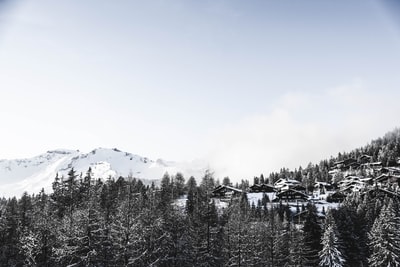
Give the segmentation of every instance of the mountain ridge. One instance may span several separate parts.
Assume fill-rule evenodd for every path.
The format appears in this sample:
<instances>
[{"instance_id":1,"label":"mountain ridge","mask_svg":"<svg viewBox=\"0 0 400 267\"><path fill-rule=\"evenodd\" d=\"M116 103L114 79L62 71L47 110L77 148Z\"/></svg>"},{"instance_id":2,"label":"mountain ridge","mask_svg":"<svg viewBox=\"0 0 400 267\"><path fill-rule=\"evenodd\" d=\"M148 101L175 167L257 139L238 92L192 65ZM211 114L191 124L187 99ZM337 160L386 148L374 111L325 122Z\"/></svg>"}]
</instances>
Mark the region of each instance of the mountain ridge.
<instances>
[{"instance_id":1,"label":"mountain ridge","mask_svg":"<svg viewBox=\"0 0 400 267\"><path fill-rule=\"evenodd\" d=\"M155 181L161 179L165 172L172 174L179 172L188 177L193 176L198 177L204 173L205 169L201 163L187 162L178 162L168 161L161 159L154 160L131 153L122 151L116 148L104 148L100 147L86 153L75 150L61 149L49 150L44 153L31 158L15 159L4 159L0 160L0 196L8 197L21 195L25 191L32 193L38 193L43 187L47 193L52 190L51 186L56 175L65 177L70 169L74 168L77 174L84 173L90 168L92 169L93 177L105 179L109 177L117 178L121 176L126 177L130 176L144 180L151 180Z\"/></svg>"}]
</instances>

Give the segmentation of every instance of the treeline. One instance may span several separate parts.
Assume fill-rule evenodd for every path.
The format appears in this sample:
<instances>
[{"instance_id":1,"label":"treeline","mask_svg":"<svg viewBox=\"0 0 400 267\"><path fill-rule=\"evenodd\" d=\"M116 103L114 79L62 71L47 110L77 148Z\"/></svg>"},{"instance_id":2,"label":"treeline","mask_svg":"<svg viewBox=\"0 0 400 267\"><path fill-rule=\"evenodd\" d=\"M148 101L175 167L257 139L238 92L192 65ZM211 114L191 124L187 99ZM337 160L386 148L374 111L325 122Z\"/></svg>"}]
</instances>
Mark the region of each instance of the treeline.
<instances>
[{"instance_id":1,"label":"treeline","mask_svg":"<svg viewBox=\"0 0 400 267\"><path fill-rule=\"evenodd\" d=\"M105 181L93 178L90 169L84 177L79 177L72 169L65 179L56 178L53 184L54 193L47 194L43 191L36 195L23 194L21 198L2 199L0 205L0 266L181 266L383 266L399 266L399 201L390 199L356 195L351 196L336 210L328 210L324 220L311 203L292 212L285 203L271 205L266 196L256 204L250 205L245 194L233 199L226 209L219 209L209 194L216 183L211 173L206 172L199 185L192 176L186 182L182 175L164 176L159 187L145 185L139 180L132 178L109 179ZM188 196L185 205L176 205L182 195ZM295 212L303 215L294 218Z\"/></svg>"},{"instance_id":2,"label":"treeline","mask_svg":"<svg viewBox=\"0 0 400 267\"><path fill-rule=\"evenodd\" d=\"M291 178L300 181L307 188L311 190L315 181L330 182L334 182L331 175L329 175L329 171L333 167L335 162L348 159L357 159L363 155L367 155L371 157L370 162L381 162L383 167L393 166L397 166L399 165L398 161L400 157L400 128L396 128L396 129L375 140L363 147L355 149L349 152L338 153L338 155L329 159L322 160L317 164L310 163L305 167L300 167L290 171L288 168L282 168L277 172L272 172L268 178L264 179L266 183L270 183L272 184L281 178ZM261 177L254 177L257 182ZM362 174L361 169L359 174Z\"/></svg>"}]
</instances>

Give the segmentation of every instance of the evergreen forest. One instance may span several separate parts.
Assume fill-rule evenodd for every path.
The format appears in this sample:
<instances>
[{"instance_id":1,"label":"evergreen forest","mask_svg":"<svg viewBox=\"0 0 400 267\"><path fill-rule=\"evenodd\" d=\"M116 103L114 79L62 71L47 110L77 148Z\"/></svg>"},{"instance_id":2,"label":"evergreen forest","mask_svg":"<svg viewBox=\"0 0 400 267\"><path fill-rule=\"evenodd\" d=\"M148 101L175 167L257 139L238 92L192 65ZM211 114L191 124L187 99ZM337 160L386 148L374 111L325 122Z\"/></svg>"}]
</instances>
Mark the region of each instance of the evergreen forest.
<instances>
[{"instance_id":1,"label":"evergreen forest","mask_svg":"<svg viewBox=\"0 0 400 267\"><path fill-rule=\"evenodd\" d=\"M89 170L82 180L71 169L69 177L62 182L57 178L54 183L54 194L41 193L34 195L23 194L19 199L13 198L1 201L0 233L0 266L400 266L399 200L395 198L355 194L348 196L338 209L328 210L324 219L319 218L315 206L309 204L304 208L304 217L299 221L294 220L292 213L284 203L270 206L267 197L255 205L250 206L245 193L233 199L227 209L219 209L208 194L216 182L210 173L206 173L199 186L193 176L185 182L180 174L171 177L167 174L163 177L160 187L144 186L140 180L120 178L105 181L93 180ZM187 202L184 209L174 203L174 199L187 193Z\"/></svg>"}]
</instances>

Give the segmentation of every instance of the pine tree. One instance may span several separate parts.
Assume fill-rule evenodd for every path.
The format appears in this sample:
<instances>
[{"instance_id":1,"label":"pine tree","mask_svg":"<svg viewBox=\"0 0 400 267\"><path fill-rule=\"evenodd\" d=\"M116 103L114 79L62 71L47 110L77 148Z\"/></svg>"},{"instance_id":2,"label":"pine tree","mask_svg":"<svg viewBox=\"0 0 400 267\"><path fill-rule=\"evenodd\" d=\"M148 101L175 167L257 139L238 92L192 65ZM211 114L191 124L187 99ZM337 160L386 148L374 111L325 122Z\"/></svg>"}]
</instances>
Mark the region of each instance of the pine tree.
<instances>
[{"instance_id":1,"label":"pine tree","mask_svg":"<svg viewBox=\"0 0 400 267\"><path fill-rule=\"evenodd\" d=\"M290 239L289 250L289 257L288 266L291 266L302 267L306 261L305 256L304 236L303 232L294 228L292 231Z\"/></svg>"},{"instance_id":2,"label":"pine tree","mask_svg":"<svg viewBox=\"0 0 400 267\"><path fill-rule=\"evenodd\" d=\"M321 235L321 228L318 222L317 211L315 205L309 204L307 206L307 211L305 220L303 228L304 235L305 255L306 263L305 261L305 266L315 266L318 262L318 253L321 249L321 243L320 245Z\"/></svg>"},{"instance_id":3,"label":"pine tree","mask_svg":"<svg viewBox=\"0 0 400 267\"><path fill-rule=\"evenodd\" d=\"M227 176L228 177L224 177L222 183L222 185L231 186L231 182L229 177Z\"/></svg>"},{"instance_id":4,"label":"pine tree","mask_svg":"<svg viewBox=\"0 0 400 267\"><path fill-rule=\"evenodd\" d=\"M338 210L334 212L335 221L337 226L338 231L342 244L343 248L342 252L343 256L346 260L346 264L350 266L364 266L366 262L367 252L367 247L365 237L365 229L364 225L367 223L363 220L364 214L357 212L357 207L359 207L361 201L358 195L354 195L352 196L348 196L341 206Z\"/></svg>"},{"instance_id":5,"label":"pine tree","mask_svg":"<svg viewBox=\"0 0 400 267\"><path fill-rule=\"evenodd\" d=\"M126 198L120 202L120 204L117 208L116 214L113 219L112 226L112 234L116 257L119 259L118 264L126 266L129 262L130 258L135 256L134 241L141 239L138 235L139 224L140 208L138 205L139 201L137 198L142 196L135 194L132 190L132 185L128 184L126 191L127 190Z\"/></svg>"},{"instance_id":6,"label":"pine tree","mask_svg":"<svg viewBox=\"0 0 400 267\"><path fill-rule=\"evenodd\" d=\"M192 216L194 214L196 207L197 209L198 197L198 189L195 178L193 176L189 178L189 179L186 186L188 192L187 199L185 207L185 210L188 215L188 216Z\"/></svg>"},{"instance_id":7,"label":"pine tree","mask_svg":"<svg viewBox=\"0 0 400 267\"><path fill-rule=\"evenodd\" d=\"M91 171L90 168L85 177L84 188L82 197L83 203L79 206L81 206L77 224L84 231L80 232L82 235L78 237L79 241L78 245L79 247L78 254L82 263L86 266L96 266L100 265L104 262L103 257L102 249L104 238L104 226L101 221L99 199L99 184L95 184L91 177Z\"/></svg>"},{"instance_id":8,"label":"pine tree","mask_svg":"<svg viewBox=\"0 0 400 267\"><path fill-rule=\"evenodd\" d=\"M27 192L24 192L22 196L18 202L19 210L19 219L20 223L21 231L24 231L28 229L31 229L32 221L32 215L33 209L31 197L29 196Z\"/></svg>"},{"instance_id":9,"label":"pine tree","mask_svg":"<svg viewBox=\"0 0 400 267\"><path fill-rule=\"evenodd\" d=\"M200 188L208 195L211 193L215 186L215 182L214 178L213 173L208 170L206 170L205 174L202 179L200 184Z\"/></svg>"},{"instance_id":10,"label":"pine tree","mask_svg":"<svg viewBox=\"0 0 400 267\"><path fill-rule=\"evenodd\" d=\"M319 254L320 261L318 266L329 267L340 267L344 266L345 261L342 254L340 250L339 243L338 235L335 222L331 220L324 226L326 227L323 235L321 243L322 245L322 249Z\"/></svg>"},{"instance_id":11,"label":"pine tree","mask_svg":"<svg viewBox=\"0 0 400 267\"><path fill-rule=\"evenodd\" d=\"M277 236L276 241L274 249L275 249L276 260L277 266L284 266L288 264L290 259L289 254L290 256L290 240L292 229L290 219L286 213L283 221L278 220L277 225L278 223Z\"/></svg>"},{"instance_id":12,"label":"pine tree","mask_svg":"<svg viewBox=\"0 0 400 267\"><path fill-rule=\"evenodd\" d=\"M226 233L225 244L225 250L227 266L249 266L253 260L254 252L252 249L254 245L254 240L250 240L251 233L255 230L251 229L255 226L250 222L250 207L248 201L247 196L244 192L240 198L233 200L229 207L227 221L224 228L224 233Z\"/></svg>"},{"instance_id":13,"label":"pine tree","mask_svg":"<svg viewBox=\"0 0 400 267\"><path fill-rule=\"evenodd\" d=\"M36 257L36 262L38 266L43 266L48 267L53 265L51 261L52 249L55 243L57 234L56 231L57 227L56 226L57 215L52 211L50 197L42 190L35 199L34 203L33 216L33 230L38 236L37 249L38 253Z\"/></svg>"},{"instance_id":14,"label":"pine tree","mask_svg":"<svg viewBox=\"0 0 400 267\"><path fill-rule=\"evenodd\" d=\"M184 178L183 174L178 172L175 177L174 182L174 193L175 197L179 197L183 195L184 193L185 182L185 178Z\"/></svg>"},{"instance_id":15,"label":"pine tree","mask_svg":"<svg viewBox=\"0 0 400 267\"><path fill-rule=\"evenodd\" d=\"M393 206L393 202L391 200L381 213L374 223L372 228L369 234L370 245L372 252L368 260L370 266L400 266L400 231L398 227L400 224L400 219Z\"/></svg>"},{"instance_id":16,"label":"pine tree","mask_svg":"<svg viewBox=\"0 0 400 267\"><path fill-rule=\"evenodd\" d=\"M161 178L160 193L161 194L160 196L161 200L159 202L161 210L162 209L166 208L170 203L172 199L172 194L173 184L171 181L171 179L168 173L165 173L162 179Z\"/></svg>"},{"instance_id":17,"label":"pine tree","mask_svg":"<svg viewBox=\"0 0 400 267\"><path fill-rule=\"evenodd\" d=\"M21 256L22 259L23 257L23 263L27 266L36 266L37 264L37 255L39 252L38 248L39 238L38 234L37 234L30 230L24 230L21 234L21 235L19 239L19 248Z\"/></svg>"},{"instance_id":18,"label":"pine tree","mask_svg":"<svg viewBox=\"0 0 400 267\"><path fill-rule=\"evenodd\" d=\"M15 266L23 263L20 252L21 250L19 244L20 232L18 214L18 206L17 199L14 197L7 202L4 212L0 218L0 266Z\"/></svg>"},{"instance_id":19,"label":"pine tree","mask_svg":"<svg viewBox=\"0 0 400 267\"><path fill-rule=\"evenodd\" d=\"M64 193L64 188L62 184L62 179L64 178L59 178L58 172L57 174L54 181L52 185L53 192L51 196L52 201L51 202L52 208L55 212L58 218L58 219L62 219L66 212L65 198Z\"/></svg>"}]
</instances>

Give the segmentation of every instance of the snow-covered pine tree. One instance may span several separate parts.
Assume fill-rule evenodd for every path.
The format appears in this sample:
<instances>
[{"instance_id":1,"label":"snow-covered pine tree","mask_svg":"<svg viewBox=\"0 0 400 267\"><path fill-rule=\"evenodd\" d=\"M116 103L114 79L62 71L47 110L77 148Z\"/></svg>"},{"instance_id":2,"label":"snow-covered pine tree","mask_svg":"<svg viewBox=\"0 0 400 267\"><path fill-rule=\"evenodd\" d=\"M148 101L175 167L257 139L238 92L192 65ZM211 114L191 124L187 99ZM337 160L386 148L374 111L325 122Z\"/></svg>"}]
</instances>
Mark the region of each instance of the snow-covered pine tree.
<instances>
[{"instance_id":1,"label":"snow-covered pine tree","mask_svg":"<svg viewBox=\"0 0 400 267\"><path fill-rule=\"evenodd\" d=\"M305 257L304 235L304 233L300 230L295 227L293 227L290 239L289 248L288 266L304 266L303 263L306 262Z\"/></svg>"},{"instance_id":2,"label":"snow-covered pine tree","mask_svg":"<svg viewBox=\"0 0 400 267\"><path fill-rule=\"evenodd\" d=\"M338 210L334 212L335 216L335 220L342 244L343 248L342 252L343 256L346 260L346 264L349 266L365 266L367 254L367 248L365 242L365 229L363 226L364 222L362 217L364 217L362 214L357 212L357 208L361 203L357 195L353 196L348 196L346 200L342 204Z\"/></svg>"},{"instance_id":3,"label":"snow-covered pine tree","mask_svg":"<svg viewBox=\"0 0 400 267\"><path fill-rule=\"evenodd\" d=\"M38 252L35 259L38 266L52 266L51 258L52 248L56 239L56 221L57 215L55 215L53 210L51 209L50 198L42 189L40 193L36 196L33 205L33 228L34 232L38 234L38 242L36 248Z\"/></svg>"},{"instance_id":4,"label":"snow-covered pine tree","mask_svg":"<svg viewBox=\"0 0 400 267\"><path fill-rule=\"evenodd\" d=\"M139 241L141 240L139 230L141 226L139 224L141 216L143 197L141 193L134 192L132 182L128 182L122 190L123 192L123 199L121 193L121 199L117 208L111 224L111 234L113 241L113 248L117 260L116 265L127 265L131 258L136 258L143 253L143 244Z\"/></svg>"},{"instance_id":5,"label":"snow-covered pine tree","mask_svg":"<svg viewBox=\"0 0 400 267\"><path fill-rule=\"evenodd\" d=\"M225 225L225 232L227 235L225 241L225 247L226 245L225 253L227 253L226 257L226 261L227 266L249 266L252 259L251 254L252 242L255 240L249 240L250 235L251 223L249 219L249 208L248 200L246 194L242 194L240 199L236 199L231 202L229 209L229 217L227 222Z\"/></svg>"},{"instance_id":6,"label":"snow-covered pine tree","mask_svg":"<svg viewBox=\"0 0 400 267\"><path fill-rule=\"evenodd\" d=\"M393 206L393 202L394 201L390 200L387 206L383 209L381 213L374 223L372 228L369 233L370 245L372 253L369 258L368 261L371 267L386 266L400 266L400 231L398 227L400 224L400 219Z\"/></svg>"},{"instance_id":7,"label":"snow-covered pine tree","mask_svg":"<svg viewBox=\"0 0 400 267\"><path fill-rule=\"evenodd\" d=\"M321 245L322 243L322 249L319 254L320 261L318 266L327 267L340 267L344 266L345 260L340 250L339 244L339 240L335 222L332 220L326 223L328 224L325 227L325 231L323 235Z\"/></svg>"},{"instance_id":8,"label":"snow-covered pine tree","mask_svg":"<svg viewBox=\"0 0 400 267\"><path fill-rule=\"evenodd\" d=\"M20 232L18 216L18 206L17 199L14 197L7 201L6 205L0 217L0 260L1 266L15 266L23 262L21 258L20 249L18 245L18 241L20 237Z\"/></svg>"},{"instance_id":9,"label":"snow-covered pine tree","mask_svg":"<svg viewBox=\"0 0 400 267\"><path fill-rule=\"evenodd\" d=\"M91 172L90 168L85 177L85 189L82 196L82 203L80 203L80 213L78 217L77 225L84 230L78 238L79 242L79 248L78 255L80 259L80 262L86 266L98 266L104 263L103 260L102 249L104 237L104 229L100 214L99 196L100 188L98 183L97 185L91 177Z\"/></svg>"},{"instance_id":10,"label":"snow-covered pine tree","mask_svg":"<svg viewBox=\"0 0 400 267\"><path fill-rule=\"evenodd\" d=\"M287 266L289 262L290 258L289 256L290 254L290 244L291 228L290 216L292 216L285 213L285 215L283 221L282 220L281 222L279 218L277 218L279 222L278 221L277 233L276 231L277 238L274 249L275 249L276 261L277 266Z\"/></svg>"}]
</instances>

